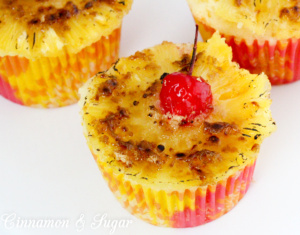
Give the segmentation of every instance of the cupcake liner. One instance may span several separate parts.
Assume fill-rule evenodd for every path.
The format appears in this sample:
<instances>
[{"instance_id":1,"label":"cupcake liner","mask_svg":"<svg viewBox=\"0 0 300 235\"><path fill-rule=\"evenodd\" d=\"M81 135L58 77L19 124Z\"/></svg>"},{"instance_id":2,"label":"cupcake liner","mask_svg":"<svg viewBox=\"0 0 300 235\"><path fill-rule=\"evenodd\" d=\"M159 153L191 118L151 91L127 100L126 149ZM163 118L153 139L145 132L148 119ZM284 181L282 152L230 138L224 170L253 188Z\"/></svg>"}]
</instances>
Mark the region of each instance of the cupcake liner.
<instances>
[{"instance_id":1,"label":"cupcake liner","mask_svg":"<svg viewBox=\"0 0 300 235\"><path fill-rule=\"evenodd\" d=\"M257 39L249 43L246 39L224 34L220 34L226 39L226 43L232 48L233 56L233 61L239 63L240 67L249 70L251 73L256 74L263 72L268 76L272 85L277 85L291 83L300 79L300 39L296 39L278 40L273 43L267 40L263 42L259 42ZM209 39L216 30L196 20L196 22L199 26L199 30L202 36L203 40Z\"/></svg>"},{"instance_id":2,"label":"cupcake liner","mask_svg":"<svg viewBox=\"0 0 300 235\"><path fill-rule=\"evenodd\" d=\"M15 95L14 95L16 91L10 86L10 84L5 81L4 80L0 74L0 95L4 97L9 100L13 101L15 103L23 105L22 101L15 97Z\"/></svg>"},{"instance_id":3,"label":"cupcake liner","mask_svg":"<svg viewBox=\"0 0 300 235\"><path fill-rule=\"evenodd\" d=\"M116 174L107 163L97 162L100 169L111 190L120 202L130 213L143 220L154 225L169 227L178 227L176 228L192 227L204 224L218 218L232 209L243 197L247 191L252 180L253 173L256 161L255 158L252 162L230 176L211 185L192 187L188 187L182 190L168 190L163 187L159 190L151 188L151 186L139 184L125 179L123 173ZM93 156L96 160L96 155Z\"/></svg>"},{"instance_id":4,"label":"cupcake liner","mask_svg":"<svg viewBox=\"0 0 300 235\"><path fill-rule=\"evenodd\" d=\"M118 59L120 35L121 28L117 28L108 37L103 37L98 41L87 47L86 47L76 54L72 54L67 52L63 55L58 57L43 57L36 59L27 59L23 57L13 56L8 56L0 57L0 95L16 103L25 105L26 106L47 108L65 106L77 102L78 98L78 90L87 79L99 72L107 69Z\"/></svg>"}]
</instances>

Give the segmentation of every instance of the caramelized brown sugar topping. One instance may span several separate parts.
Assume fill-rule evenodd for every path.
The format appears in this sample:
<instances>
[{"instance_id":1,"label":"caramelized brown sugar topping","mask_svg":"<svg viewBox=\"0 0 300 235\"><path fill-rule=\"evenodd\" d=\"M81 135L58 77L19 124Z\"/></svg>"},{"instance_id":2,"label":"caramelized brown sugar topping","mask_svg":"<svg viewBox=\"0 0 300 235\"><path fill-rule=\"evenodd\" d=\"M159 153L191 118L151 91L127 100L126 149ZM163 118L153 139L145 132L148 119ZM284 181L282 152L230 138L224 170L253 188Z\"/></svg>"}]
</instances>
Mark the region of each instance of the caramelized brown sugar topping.
<instances>
[{"instance_id":1,"label":"caramelized brown sugar topping","mask_svg":"<svg viewBox=\"0 0 300 235\"><path fill-rule=\"evenodd\" d=\"M0 53L15 54L28 57L32 57L44 55L49 56L55 55L66 47L70 50L75 52L101 38L101 36L107 36L115 29L120 27L123 16L128 13L133 0L95 0L91 1L85 0L75 0L71 1L65 0L56 1L44 0L0 0L0 31L4 38L10 38L10 44L0 40Z\"/></svg>"},{"instance_id":2,"label":"caramelized brown sugar topping","mask_svg":"<svg viewBox=\"0 0 300 235\"><path fill-rule=\"evenodd\" d=\"M104 3L114 7L117 9L125 3L121 1L111 0L98 0L94 1L86 0L61 1L39 0L4 0L0 2L0 8L2 12L10 13L15 20L19 20L23 21L32 26L47 27L52 26L56 24L57 27L66 26L66 21L70 19L75 17L79 14L96 14L99 6Z\"/></svg>"},{"instance_id":3,"label":"caramelized brown sugar topping","mask_svg":"<svg viewBox=\"0 0 300 235\"><path fill-rule=\"evenodd\" d=\"M297 4L293 6L289 7L285 7L281 9L280 13L280 17L282 18L286 17L287 18L291 21L295 21L295 22L299 21L300 11L300 2L297 1Z\"/></svg>"},{"instance_id":4,"label":"caramelized brown sugar topping","mask_svg":"<svg viewBox=\"0 0 300 235\"><path fill-rule=\"evenodd\" d=\"M282 0L284 1L279 1L280 3L278 4L278 1L273 1L272 0L273 4L277 4L277 7L279 4L279 8L277 8L279 18L285 18L291 21L295 22L299 20L300 12L300 1L298 0L286 1ZM257 14L260 14L260 11L265 10L269 11L271 13L274 9L275 8L271 8L270 3L267 5L265 4L269 2L265 0L263 4L262 1L250 0L236 0L236 3L238 7L242 6L250 8L254 7L257 8ZM262 9L259 7L267 6L269 5L270 9L266 9L262 8Z\"/></svg>"},{"instance_id":5,"label":"caramelized brown sugar topping","mask_svg":"<svg viewBox=\"0 0 300 235\"><path fill-rule=\"evenodd\" d=\"M216 36L207 43L199 43L196 62L193 76L202 76L211 86L214 98L214 109L209 117L204 119L199 117L186 124L183 117L165 114L161 111L159 97L161 86L161 76L165 73L169 73L184 70L186 57L192 53L192 45L165 43L135 54L127 58L122 58L107 71L100 73L89 81L81 91L81 100L83 123L88 143L98 162L106 163L115 170L124 172L128 174L154 181L172 182L187 181L202 183L215 182L216 178L224 176L244 166L256 158L259 146L264 138L272 132L274 127L269 108L271 102L269 98L270 85L265 75L251 75L247 71L239 69L237 65L231 62L231 51L220 37ZM258 104L253 106L254 101ZM217 52L219 57L215 58Z\"/></svg>"},{"instance_id":6,"label":"caramelized brown sugar topping","mask_svg":"<svg viewBox=\"0 0 300 235\"><path fill-rule=\"evenodd\" d=\"M300 0L261 0L213 0L209 1L205 0L187 0L196 20L206 24L216 29L222 34L238 36L250 42L255 36L259 39L277 39L300 38L300 33L299 29L300 25Z\"/></svg>"}]
</instances>

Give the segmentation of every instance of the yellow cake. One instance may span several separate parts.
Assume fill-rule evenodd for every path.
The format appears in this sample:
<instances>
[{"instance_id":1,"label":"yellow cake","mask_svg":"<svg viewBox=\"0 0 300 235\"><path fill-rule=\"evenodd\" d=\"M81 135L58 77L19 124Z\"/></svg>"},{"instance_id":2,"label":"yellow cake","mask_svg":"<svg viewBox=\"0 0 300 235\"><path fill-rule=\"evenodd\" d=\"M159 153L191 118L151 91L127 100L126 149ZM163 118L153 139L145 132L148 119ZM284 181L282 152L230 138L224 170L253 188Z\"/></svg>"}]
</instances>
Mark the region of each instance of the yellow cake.
<instances>
[{"instance_id":1,"label":"yellow cake","mask_svg":"<svg viewBox=\"0 0 300 235\"><path fill-rule=\"evenodd\" d=\"M97 72L108 68L118 57L121 24L123 18L131 8L132 0L117 1L113 0L100 0L96 1L78 0L68 1L64 0L56 1L12 0L12 1L0 1L0 94L14 102L33 107L55 107L67 105L76 102L78 97L77 90L86 80Z\"/></svg>"},{"instance_id":2,"label":"yellow cake","mask_svg":"<svg viewBox=\"0 0 300 235\"><path fill-rule=\"evenodd\" d=\"M242 68L248 69L252 73L258 73L265 72L273 85L293 82L300 79L300 73L299 69L300 61L297 55L299 50L300 26L300 5L299 1L281 0L276 1L272 0L257 1L239 0L187 0L195 20L199 25L202 37L206 41L217 29L226 39L227 44L233 48L233 57L234 61L238 62Z\"/></svg>"},{"instance_id":3,"label":"yellow cake","mask_svg":"<svg viewBox=\"0 0 300 235\"><path fill-rule=\"evenodd\" d=\"M183 117L164 114L161 110L160 104L161 76L166 73L185 72L190 63L193 45L187 44L175 44L168 42L136 53L128 58L122 58L105 72L99 73L87 82L80 92L81 97L80 102L84 132L89 147L110 188L125 208L135 215L155 225L177 227L187 227L199 225L215 219L228 211L243 197L251 181L256 159L263 139L273 133L275 126L270 111L270 83L265 75L252 75L247 71L242 69L235 63L231 62L232 56L231 50L220 36L216 35L206 43L198 43L195 67L192 76L201 77L210 85L213 96L213 110L206 118L198 118L186 125L183 121Z\"/></svg>"}]
</instances>

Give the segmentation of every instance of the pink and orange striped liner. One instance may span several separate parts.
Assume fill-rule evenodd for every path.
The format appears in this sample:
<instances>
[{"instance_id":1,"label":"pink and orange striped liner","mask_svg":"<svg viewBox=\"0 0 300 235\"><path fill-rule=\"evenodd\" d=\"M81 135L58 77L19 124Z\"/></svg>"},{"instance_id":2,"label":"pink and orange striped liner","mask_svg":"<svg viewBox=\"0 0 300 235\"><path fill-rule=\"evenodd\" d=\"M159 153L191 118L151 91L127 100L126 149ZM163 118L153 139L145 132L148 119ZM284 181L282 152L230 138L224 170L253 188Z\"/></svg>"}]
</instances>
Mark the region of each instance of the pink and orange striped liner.
<instances>
[{"instance_id":1,"label":"pink and orange striped liner","mask_svg":"<svg viewBox=\"0 0 300 235\"><path fill-rule=\"evenodd\" d=\"M104 163L96 160L104 178L107 182L110 189L122 205L125 208L132 214L141 219L151 224L160 226L181 228L198 226L214 220L231 210L243 197L247 191L252 180L256 161L255 158L252 162L230 176L219 181L214 184L194 187L188 187L182 190L167 190L163 186L161 190L157 190L157 186L152 188L147 184L144 185L124 179L124 173L118 173L114 172L108 163ZM94 158L97 159L96 154L94 154Z\"/></svg>"},{"instance_id":2,"label":"pink and orange striped liner","mask_svg":"<svg viewBox=\"0 0 300 235\"><path fill-rule=\"evenodd\" d=\"M272 85L277 85L291 83L300 80L300 39L277 40L274 44L267 41L260 43L256 40L249 44L245 39L225 34L220 34L226 39L226 43L232 48L233 56L233 61L237 62L241 67L250 71L250 73L257 74L264 72L269 78ZM210 38L216 30L213 28L196 20L196 22L199 26L199 30L204 41Z\"/></svg>"},{"instance_id":3,"label":"pink and orange striped liner","mask_svg":"<svg viewBox=\"0 0 300 235\"><path fill-rule=\"evenodd\" d=\"M120 28L116 28L108 37L103 37L98 41L86 47L76 54L72 54L65 52L62 56L54 57L43 57L35 59L29 59L17 56L8 56L0 57L0 95L13 102L27 106L48 108L66 106L74 103L78 101L78 90L87 80L98 72L108 69L118 58L120 37Z\"/></svg>"}]
</instances>

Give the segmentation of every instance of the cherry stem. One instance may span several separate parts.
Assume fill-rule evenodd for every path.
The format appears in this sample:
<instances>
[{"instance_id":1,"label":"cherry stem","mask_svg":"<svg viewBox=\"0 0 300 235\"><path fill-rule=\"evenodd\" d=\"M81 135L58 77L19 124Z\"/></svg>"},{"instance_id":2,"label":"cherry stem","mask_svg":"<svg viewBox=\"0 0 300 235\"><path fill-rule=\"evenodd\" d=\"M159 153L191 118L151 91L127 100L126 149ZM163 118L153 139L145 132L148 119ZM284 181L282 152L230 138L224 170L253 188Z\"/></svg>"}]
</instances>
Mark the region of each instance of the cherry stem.
<instances>
[{"instance_id":1,"label":"cherry stem","mask_svg":"<svg viewBox=\"0 0 300 235\"><path fill-rule=\"evenodd\" d=\"M192 57L189 70L188 75L190 75L191 76L193 71L196 58L197 45L198 37L198 25L196 25L196 29L195 38L194 44Z\"/></svg>"}]
</instances>

